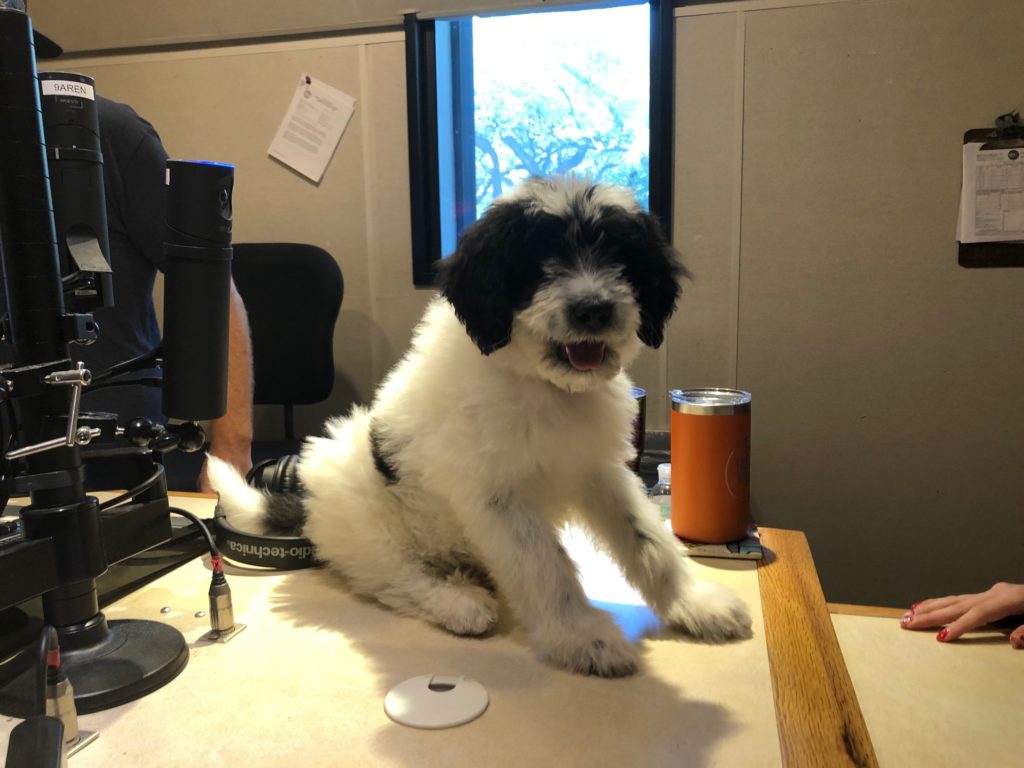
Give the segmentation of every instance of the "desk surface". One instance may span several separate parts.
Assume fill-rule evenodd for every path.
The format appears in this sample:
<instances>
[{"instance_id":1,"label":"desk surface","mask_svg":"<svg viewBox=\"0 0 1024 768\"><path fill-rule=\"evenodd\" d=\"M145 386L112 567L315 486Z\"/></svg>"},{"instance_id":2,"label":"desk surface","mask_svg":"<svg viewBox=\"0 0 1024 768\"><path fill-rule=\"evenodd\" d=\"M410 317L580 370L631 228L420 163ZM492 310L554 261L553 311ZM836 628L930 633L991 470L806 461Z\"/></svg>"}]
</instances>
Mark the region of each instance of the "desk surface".
<instances>
[{"instance_id":1,"label":"desk surface","mask_svg":"<svg viewBox=\"0 0 1024 768\"><path fill-rule=\"evenodd\" d=\"M236 619L248 627L226 645L203 643L207 620L193 614L206 608L207 562L195 560L105 610L109 619L134 617L164 620L182 631L190 646L190 661L178 679L137 702L81 718L82 727L101 731L99 739L73 758L73 767L124 765L181 766L188 760L252 766L303 764L334 766L537 766L780 765L766 649L760 628L754 640L716 646L661 636L642 640L643 673L621 680L588 678L551 668L534 658L520 629L508 618L486 639L457 638L417 620L399 617L373 602L351 597L331 574L320 569L276 574L229 569ZM439 731L418 730L394 724L382 710L385 693L402 680L428 673L469 676L485 686L491 703L482 717L461 727ZM620 580L592 578L610 571L582 536L570 536L565 545L579 560L589 597L611 611L629 634L640 638L656 627L657 620ZM755 564L725 562L721 567L697 566L742 593L760 614Z\"/></svg>"},{"instance_id":2,"label":"desk surface","mask_svg":"<svg viewBox=\"0 0 1024 768\"><path fill-rule=\"evenodd\" d=\"M969 633L954 643L937 643L934 631L910 632L898 628L899 609L856 610L845 606L831 616L881 766L927 765L932 766L1016 766L1024 762L1019 734L1024 690L1024 653L1010 648L1006 632L987 629Z\"/></svg>"},{"instance_id":3,"label":"desk surface","mask_svg":"<svg viewBox=\"0 0 1024 768\"><path fill-rule=\"evenodd\" d=\"M400 618L370 601L354 598L326 571L275 572L229 569L237 620L248 627L227 645L201 641L208 626L195 612L207 610L208 562L195 560L105 610L109 619L134 617L161 620L181 630L190 646L190 661L178 679L137 702L79 718L82 728L100 731L99 738L71 759L72 768L124 765L179 766L189 761L267 766L307 763L326 766L579 765L740 765L747 766L876 764L869 726L883 765L906 763L891 742L894 731L883 707L888 698L870 664L877 637L861 635L860 618L829 617L804 537L796 532L762 529L762 538L772 555L758 568L752 562L696 560L703 575L737 589L753 608L755 638L718 647L660 635L656 618L620 578L604 578L613 568L579 536L569 536L567 547L579 563L589 597L614 614L627 633L641 642L643 671L620 681L587 678L556 670L534 659L518 626L506 618L492 635L481 639L457 638L414 619ZM490 693L490 706L480 719L454 729L426 732L391 723L382 709L384 696L395 683L427 673L467 675L481 682ZM208 513L210 501L195 495L186 501L195 512ZM928 699L908 696L925 717L931 711ZM0 722L5 751L7 734L17 721ZM906 634L891 621L898 647ZM952 661L957 647L939 648ZM957 764L934 758L930 764ZM867 706L862 716L857 694Z\"/></svg>"},{"instance_id":4,"label":"desk surface","mask_svg":"<svg viewBox=\"0 0 1024 768\"><path fill-rule=\"evenodd\" d=\"M768 564L761 572L761 588L784 760L793 765L879 764L883 766L935 766L973 768L980 766L1012 766L1021 764L1019 729L1021 696L1024 688L1024 654L1009 647L1007 632L987 628L968 634L955 643L936 643L935 632L911 632L901 629L898 620L904 609L832 604L826 617L805 537L798 532L762 529L762 538L783 567ZM836 747L836 734L851 748ZM768 582L779 579L788 583L772 587Z\"/></svg>"}]
</instances>

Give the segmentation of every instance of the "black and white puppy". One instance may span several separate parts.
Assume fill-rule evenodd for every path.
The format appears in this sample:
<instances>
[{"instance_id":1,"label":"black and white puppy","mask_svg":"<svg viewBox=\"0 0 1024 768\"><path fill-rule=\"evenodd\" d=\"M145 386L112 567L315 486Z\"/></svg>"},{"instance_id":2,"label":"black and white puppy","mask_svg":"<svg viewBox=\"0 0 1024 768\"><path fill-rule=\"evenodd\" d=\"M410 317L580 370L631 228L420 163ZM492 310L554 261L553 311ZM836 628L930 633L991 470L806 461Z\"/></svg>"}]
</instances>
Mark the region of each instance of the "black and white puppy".
<instances>
[{"instance_id":1,"label":"black and white puppy","mask_svg":"<svg viewBox=\"0 0 1024 768\"><path fill-rule=\"evenodd\" d=\"M751 635L748 608L730 590L694 577L628 463L636 405L625 370L643 345L659 347L685 271L651 216L625 190L578 180L531 179L498 200L464 234L455 253L443 263L443 294L432 300L406 354L382 383L370 408L355 407L349 416L327 421L326 436L307 439L297 468L304 492L301 505L253 489L229 466L211 457L211 480L232 523L244 529L305 534L314 544L318 557L344 576L351 588L405 615L418 616L458 634L484 634L497 620L496 588L506 596L538 654L552 664L585 674L622 677L637 670L637 653L608 614L589 604L558 534L565 521L581 522L620 564L626 576L667 625L712 642Z\"/></svg>"}]
</instances>

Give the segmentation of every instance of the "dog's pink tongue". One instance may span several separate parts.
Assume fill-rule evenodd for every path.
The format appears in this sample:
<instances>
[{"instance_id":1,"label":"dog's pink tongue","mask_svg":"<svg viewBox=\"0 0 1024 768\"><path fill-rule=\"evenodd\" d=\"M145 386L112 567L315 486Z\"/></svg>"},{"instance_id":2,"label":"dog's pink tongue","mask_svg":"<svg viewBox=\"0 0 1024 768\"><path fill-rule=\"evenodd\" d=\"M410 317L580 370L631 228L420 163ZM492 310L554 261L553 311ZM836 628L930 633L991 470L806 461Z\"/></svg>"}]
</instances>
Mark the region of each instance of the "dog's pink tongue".
<instances>
[{"instance_id":1,"label":"dog's pink tongue","mask_svg":"<svg viewBox=\"0 0 1024 768\"><path fill-rule=\"evenodd\" d=\"M581 371L591 370L600 366L603 362L605 351L605 344L598 342L580 342L566 345L567 357L574 368Z\"/></svg>"}]
</instances>

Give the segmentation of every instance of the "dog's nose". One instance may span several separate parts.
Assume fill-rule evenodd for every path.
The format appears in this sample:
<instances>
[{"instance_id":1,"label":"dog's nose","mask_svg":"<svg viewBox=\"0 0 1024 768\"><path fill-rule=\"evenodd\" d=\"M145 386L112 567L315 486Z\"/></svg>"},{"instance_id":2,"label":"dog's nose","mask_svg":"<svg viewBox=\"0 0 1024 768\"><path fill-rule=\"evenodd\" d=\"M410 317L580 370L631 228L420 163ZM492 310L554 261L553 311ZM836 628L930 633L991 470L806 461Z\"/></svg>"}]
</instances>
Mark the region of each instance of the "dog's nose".
<instances>
[{"instance_id":1,"label":"dog's nose","mask_svg":"<svg viewBox=\"0 0 1024 768\"><path fill-rule=\"evenodd\" d=\"M575 330L594 332L605 330L610 326L614 315L614 306L612 302L587 299L579 301L569 306L568 310L570 322Z\"/></svg>"}]
</instances>

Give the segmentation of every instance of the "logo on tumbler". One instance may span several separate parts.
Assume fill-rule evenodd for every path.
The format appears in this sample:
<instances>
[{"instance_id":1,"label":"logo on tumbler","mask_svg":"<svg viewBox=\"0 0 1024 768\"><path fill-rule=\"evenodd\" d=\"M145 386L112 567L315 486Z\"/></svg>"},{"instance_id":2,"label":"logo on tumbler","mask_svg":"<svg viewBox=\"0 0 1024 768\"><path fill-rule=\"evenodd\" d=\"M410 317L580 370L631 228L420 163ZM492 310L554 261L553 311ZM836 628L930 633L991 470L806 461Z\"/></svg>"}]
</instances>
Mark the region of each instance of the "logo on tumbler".
<instances>
[{"instance_id":1,"label":"logo on tumbler","mask_svg":"<svg viewBox=\"0 0 1024 768\"><path fill-rule=\"evenodd\" d=\"M748 440L740 450L731 452L726 463L725 472L726 487L733 498L744 500L749 497L750 447Z\"/></svg>"}]
</instances>

